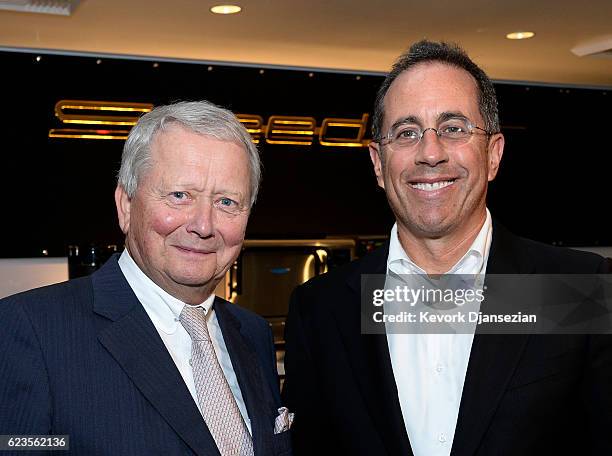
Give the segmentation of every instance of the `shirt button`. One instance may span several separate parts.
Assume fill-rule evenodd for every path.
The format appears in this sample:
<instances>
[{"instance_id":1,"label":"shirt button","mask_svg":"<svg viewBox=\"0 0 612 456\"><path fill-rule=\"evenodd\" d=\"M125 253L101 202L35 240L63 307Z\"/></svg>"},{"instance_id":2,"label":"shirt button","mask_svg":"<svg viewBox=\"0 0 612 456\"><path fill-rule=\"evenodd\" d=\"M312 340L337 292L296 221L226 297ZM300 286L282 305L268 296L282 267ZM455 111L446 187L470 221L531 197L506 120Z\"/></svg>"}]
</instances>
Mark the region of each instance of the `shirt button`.
<instances>
[{"instance_id":1,"label":"shirt button","mask_svg":"<svg viewBox=\"0 0 612 456\"><path fill-rule=\"evenodd\" d=\"M438 441L443 444L447 442L447 439L444 433L440 433L438 437Z\"/></svg>"},{"instance_id":2,"label":"shirt button","mask_svg":"<svg viewBox=\"0 0 612 456\"><path fill-rule=\"evenodd\" d=\"M444 369L444 368L443 364L439 363L436 366L435 370L439 373L441 373Z\"/></svg>"},{"instance_id":3,"label":"shirt button","mask_svg":"<svg viewBox=\"0 0 612 456\"><path fill-rule=\"evenodd\" d=\"M188 361L190 366L193 366L192 360L190 357L189 361Z\"/></svg>"}]
</instances>

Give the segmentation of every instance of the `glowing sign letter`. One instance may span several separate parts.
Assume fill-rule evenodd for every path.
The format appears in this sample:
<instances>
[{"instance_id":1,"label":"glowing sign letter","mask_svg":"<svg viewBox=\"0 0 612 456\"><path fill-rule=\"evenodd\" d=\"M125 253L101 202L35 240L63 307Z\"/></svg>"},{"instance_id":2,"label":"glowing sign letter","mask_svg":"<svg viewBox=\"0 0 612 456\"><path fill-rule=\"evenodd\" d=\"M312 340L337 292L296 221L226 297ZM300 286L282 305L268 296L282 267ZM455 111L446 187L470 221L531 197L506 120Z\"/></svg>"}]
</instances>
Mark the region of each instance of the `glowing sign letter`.
<instances>
[{"instance_id":1,"label":"glowing sign letter","mask_svg":"<svg viewBox=\"0 0 612 456\"><path fill-rule=\"evenodd\" d=\"M314 118L310 117L280 116L270 116L266 133L266 143L272 144L312 145L316 127L316 122Z\"/></svg>"},{"instance_id":2,"label":"glowing sign letter","mask_svg":"<svg viewBox=\"0 0 612 456\"><path fill-rule=\"evenodd\" d=\"M235 114L238 119L251 135L254 143L256 144L260 142L263 130L263 119L261 116L249 114Z\"/></svg>"},{"instance_id":3,"label":"glowing sign letter","mask_svg":"<svg viewBox=\"0 0 612 456\"><path fill-rule=\"evenodd\" d=\"M370 141L363 141L366 130L366 126L368 122L369 115L367 113L362 116L361 120L357 119L327 118L322 123L319 134L319 140L321 145L328 146L363 147ZM344 137L332 136L327 130L331 128L339 134L340 130L345 131L349 134L351 132L346 130L352 129L352 132L355 136Z\"/></svg>"}]
</instances>

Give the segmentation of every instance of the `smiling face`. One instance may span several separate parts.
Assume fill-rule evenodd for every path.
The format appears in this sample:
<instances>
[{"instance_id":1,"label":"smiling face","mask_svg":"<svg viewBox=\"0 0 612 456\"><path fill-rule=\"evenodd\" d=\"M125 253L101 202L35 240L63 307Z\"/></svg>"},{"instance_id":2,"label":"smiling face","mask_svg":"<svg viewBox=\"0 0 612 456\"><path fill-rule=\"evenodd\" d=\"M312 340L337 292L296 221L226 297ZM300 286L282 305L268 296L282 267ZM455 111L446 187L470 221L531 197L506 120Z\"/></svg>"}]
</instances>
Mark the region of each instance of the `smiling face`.
<instances>
[{"instance_id":1,"label":"smiling face","mask_svg":"<svg viewBox=\"0 0 612 456\"><path fill-rule=\"evenodd\" d=\"M135 195L130 199L122 187L118 186L115 195L120 225L126 237L126 248L141 270L158 285L174 297L191 304L199 304L209 296L239 254L244 237L249 213L249 169L247 153L244 148L234 143L195 133L177 124L172 124L157 133L151 145L150 165L140 177Z\"/></svg>"},{"instance_id":2,"label":"smiling face","mask_svg":"<svg viewBox=\"0 0 612 456\"><path fill-rule=\"evenodd\" d=\"M466 237L483 223L486 215L485 203L488 181L492 181L497 172L503 151L504 140L501 134L491 135L473 134L466 143L443 146L434 131L427 130L419 143L411 148L394 147L393 143L383 147L374 142L370 147L370 153L379 185L385 189L389 202L397 220L400 237L439 239L447 236ZM475 125L483 128L483 120L479 108L476 82L470 74L463 70L446 64L429 62L419 64L399 75L389 88L384 101L385 112L382 132L386 133L393 125L406 119L423 130L430 127L437 128L450 118L467 118Z\"/></svg>"}]
</instances>

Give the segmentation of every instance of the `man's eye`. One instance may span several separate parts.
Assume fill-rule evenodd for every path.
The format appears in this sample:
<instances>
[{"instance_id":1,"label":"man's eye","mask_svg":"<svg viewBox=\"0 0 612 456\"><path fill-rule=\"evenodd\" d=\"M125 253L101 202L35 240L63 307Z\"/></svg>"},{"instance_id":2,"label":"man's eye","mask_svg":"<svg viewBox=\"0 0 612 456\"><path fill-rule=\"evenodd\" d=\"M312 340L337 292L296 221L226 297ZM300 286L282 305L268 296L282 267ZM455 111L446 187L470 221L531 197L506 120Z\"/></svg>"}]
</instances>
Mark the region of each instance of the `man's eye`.
<instances>
[{"instance_id":1,"label":"man's eye","mask_svg":"<svg viewBox=\"0 0 612 456\"><path fill-rule=\"evenodd\" d=\"M231 214L237 214L241 212L242 208L239 202L227 197L221 197L217 199L215 204L217 208L226 213Z\"/></svg>"},{"instance_id":2,"label":"man's eye","mask_svg":"<svg viewBox=\"0 0 612 456\"><path fill-rule=\"evenodd\" d=\"M460 122L452 122L454 123L445 124L441 125L439 130L442 134L453 135L462 135L468 133L468 126Z\"/></svg>"},{"instance_id":3,"label":"man's eye","mask_svg":"<svg viewBox=\"0 0 612 456\"><path fill-rule=\"evenodd\" d=\"M174 191L176 192L172 192L171 195L174 199L179 200L183 200L187 199L187 193L182 191Z\"/></svg>"},{"instance_id":4,"label":"man's eye","mask_svg":"<svg viewBox=\"0 0 612 456\"><path fill-rule=\"evenodd\" d=\"M444 131L450 133L456 133L466 131L460 126L448 126L444 128Z\"/></svg>"},{"instance_id":5,"label":"man's eye","mask_svg":"<svg viewBox=\"0 0 612 456\"><path fill-rule=\"evenodd\" d=\"M396 139L415 139L419 137L419 133L416 129L405 129L399 130L396 134Z\"/></svg>"}]
</instances>

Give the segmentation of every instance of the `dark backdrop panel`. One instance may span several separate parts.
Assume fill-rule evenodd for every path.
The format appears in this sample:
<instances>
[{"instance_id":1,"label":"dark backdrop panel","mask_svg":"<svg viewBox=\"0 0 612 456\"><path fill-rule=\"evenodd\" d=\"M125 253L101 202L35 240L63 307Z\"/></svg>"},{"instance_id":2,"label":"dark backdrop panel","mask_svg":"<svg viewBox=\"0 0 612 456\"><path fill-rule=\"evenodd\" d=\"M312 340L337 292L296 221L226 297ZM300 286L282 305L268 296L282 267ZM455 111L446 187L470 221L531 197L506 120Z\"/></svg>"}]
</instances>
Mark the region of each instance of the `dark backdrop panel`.
<instances>
[{"instance_id":1,"label":"dark backdrop panel","mask_svg":"<svg viewBox=\"0 0 612 456\"><path fill-rule=\"evenodd\" d=\"M527 237L550 243L569 245L612 245L612 224L610 220L610 208L612 165L612 143L609 138L609 126L612 119L612 91L568 88L519 86L498 84L501 123L507 142L500 173L491 187L489 202L492 211L512 230Z\"/></svg>"},{"instance_id":2,"label":"dark backdrop panel","mask_svg":"<svg viewBox=\"0 0 612 456\"><path fill-rule=\"evenodd\" d=\"M62 99L146 102L156 105L183 99L207 99L240 113L261 115L266 122L270 115L312 116L319 126L325 117L361 118L363 113L371 113L375 93L383 78L378 76L271 69L162 62L155 68L153 62L103 58L99 65L96 58L52 55L42 55L38 62L34 53L1 52L4 109L0 110L0 121L4 129L2 170L3 222L0 226L0 256L39 256L44 248L51 255L65 255L67 244L122 243L122 236L116 222L113 194L123 140L48 139L48 129L64 127L53 114L54 103ZM572 245L612 245L612 226L607 215L612 152L606 129L612 120L609 91L497 84L502 122L507 144L499 176L490 189L489 207L513 232L536 239ZM328 235L386 235L393 221L383 193L377 188L366 148L325 147L315 142L312 146L260 144L264 168L262 188L246 234L251 238L318 237Z\"/></svg>"}]
</instances>

